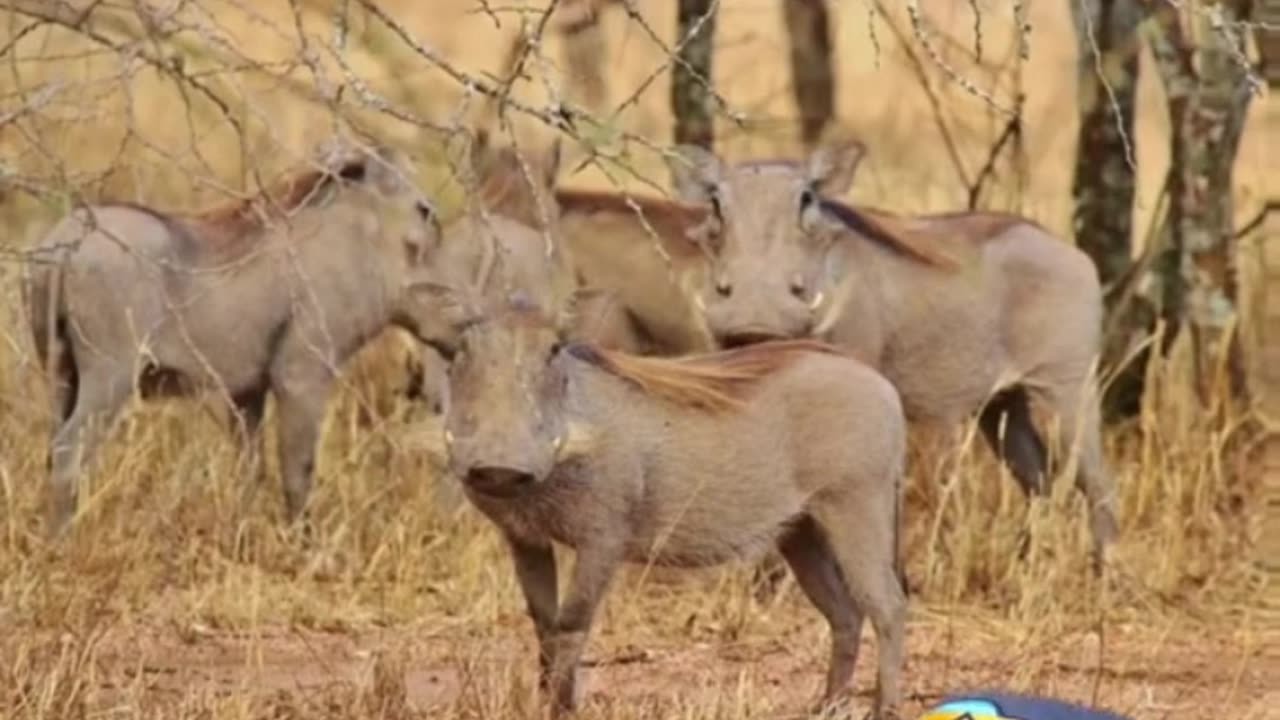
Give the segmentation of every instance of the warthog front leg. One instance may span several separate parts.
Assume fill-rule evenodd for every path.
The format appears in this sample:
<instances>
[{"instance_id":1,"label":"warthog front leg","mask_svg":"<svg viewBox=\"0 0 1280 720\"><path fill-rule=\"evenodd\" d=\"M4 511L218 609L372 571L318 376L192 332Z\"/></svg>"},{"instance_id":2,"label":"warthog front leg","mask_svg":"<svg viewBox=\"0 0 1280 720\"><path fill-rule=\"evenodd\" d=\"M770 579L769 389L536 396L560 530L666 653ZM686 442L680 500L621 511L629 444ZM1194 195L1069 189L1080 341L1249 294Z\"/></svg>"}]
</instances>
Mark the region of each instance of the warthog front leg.
<instances>
[{"instance_id":1,"label":"warthog front leg","mask_svg":"<svg viewBox=\"0 0 1280 720\"><path fill-rule=\"evenodd\" d=\"M577 708L577 672L583 650L597 609L622 558L622 549L618 543L579 548L568 594L558 613L551 652L550 685L554 693L552 715L557 718Z\"/></svg>"},{"instance_id":2,"label":"warthog front leg","mask_svg":"<svg viewBox=\"0 0 1280 720\"><path fill-rule=\"evenodd\" d=\"M328 369L319 363L296 363L283 363L273 372L272 386L277 402L279 456L286 508L286 519L291 524L296 523L302 516L311 489L316 447L332 383L332 377Z\"/></svg>"},{"instance_id":3,"label":"warthog front leg","mask_svg":"<svg viewBox=\"0 0 1280 720\"><path fill-rule=\"evenodd\" d=\"M516 574L527 604L527 610L534 625L539 647L539 686L544 693L552 688L549 684L555 631L558 609L557 568L553 551L550 545L533 545L509 536L508 541Z\"/></svg>"}]
</instances>

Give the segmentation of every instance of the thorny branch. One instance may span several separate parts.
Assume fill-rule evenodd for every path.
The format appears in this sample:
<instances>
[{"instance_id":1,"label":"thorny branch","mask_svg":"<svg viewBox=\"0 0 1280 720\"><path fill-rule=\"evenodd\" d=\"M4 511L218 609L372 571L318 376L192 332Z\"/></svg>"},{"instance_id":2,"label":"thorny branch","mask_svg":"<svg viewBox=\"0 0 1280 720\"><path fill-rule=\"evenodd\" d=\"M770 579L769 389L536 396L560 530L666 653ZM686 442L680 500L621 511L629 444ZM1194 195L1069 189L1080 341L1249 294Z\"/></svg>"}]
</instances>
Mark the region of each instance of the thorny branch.
<instances>
[{"instance_id":1,"label":"thorny branch","mask_svg":"<svg viewBox=\"0 0 1280 720\"><path fill-rule=\"evenodd\" d=\"M79 34L119 56L135 58L173 80L182 92L189 90L209 102L244 141L244 116L254 109L238 107L209 81L247 71L264 73L304 99L325 105L336 117L350 120L343 106L352 104L421 129L450 136L460 131L463 109L447 118L431 119L377 92L348 61L352 0L325 2L289 0L295 26L293 34L273 25L247 2L228 0L231 4L256 17L279 36L297 40L295 57L267 62L246 56L224 32L218 32L212 15L197 4L184 2L162 8L141 2L132 3L139 29L117 16L121 7L94 0L78 3L67 0L0 0L0 7L31 21L14 28L0 55L9 54L21 39L43 25L57 25ZM883 2L873 3L900 41L928 99L947 153L972 202L992 172L996 157L1016 134L1018 108L1009 108L947 61L937 43L939 39L916 0L909 0L905 6L911 25L910 36L895 24ZM530 56L539 53L543 34L553 27L549 20L558 7L574 0L551 0L541 9L520 12L538 17L514 72L496 82L466 70L427 43L374 0L355 0L355 4L369 19L384 26L401 46L432 68L443 73L463 90L463 104L477 95L498 103L500 113L517 112L577 141L589 154L583 165L608 166L635 175L620 152L602 150L578 131L579 121L601 126L608 124L552 92L550 103L540 104L512 97L512 82L523 73ZM942 101L929 79L927 65L934 65L945 78L1010 118L975 178L965 170L953 133L942 116ZM641 14L634 0L620 0L629 20L660 48L665 58L611 113L614 117L636 102L645 89L674 64L682 62L678 53L686 38L669 47ZM1209 15L1214 29L1230 39L1238 61L1247 66L1243 30L1263 24L1225 21L1214 6L1166 0L1167 5ZM178 55L165 50L166 45L182 48L183 35L194 35L202 42L199 52L219 65L217 70L194 70ZM1026 3L1020 0L1011 5L1017 46L1023 58L1030 48ZM971 2L974 38L973 56L979 63L988 51L984 35L988 28L978 2ZM332 33L326 41L306 36L301 19L306 12L319 12L329 19ZM36 112L57 93L46 88L32 96L39 101L6 112L0 119L0 127ZM670 149L642 135L617 128L612 137L667 156ZM698 77L722 110L740 124L744 115L728 111L728 101L704 78ZM497 12L514 12L482 1L476 8L498 22ZM288 76L298 66L310 71L310 85ZM201 15L203 22L179 22L181 13ZM321 59L331 61L339 76L326 75ZM7 183L22 186L22 181L9 174ZM867 23L873 40L875 23ZM1252 67L1247 77L1257 79Z\"/></svg>"},{"instance_id":2,"label":"thorny branch","mask_svg":"<svg viewBox=\"0 0 1280 720\"><path fill-rule=\"evenodd\" d=\"M162 57L142 49L142 41L121 44L92 26L93 12L103 1L96 0L82 11L78 11L64 0L57 0L52 3L27 0L6 0L0 7L37 20L62 26L122 55L136 57L165 75L194 89L217 107L224 118L242 137L243 127L230 108L229 103L200 80L185 72L180 61Z\"/></svg>"},{"instance_id":3,"label":"thorny branch","mask_svg":"<svg viewBox=\"0 0 1280 720\"><path fill-rule=\"evenodd\" d=\"M992 108L1007 116L1017 115L1017 110L1005 107L994 98L991 93L980 88L943 59L929 37L924 16L920 9L918 0L907 0L906 5L915 38L930 59L947 77L974 96L982 100Z\"/></svg>"}]
</instances>

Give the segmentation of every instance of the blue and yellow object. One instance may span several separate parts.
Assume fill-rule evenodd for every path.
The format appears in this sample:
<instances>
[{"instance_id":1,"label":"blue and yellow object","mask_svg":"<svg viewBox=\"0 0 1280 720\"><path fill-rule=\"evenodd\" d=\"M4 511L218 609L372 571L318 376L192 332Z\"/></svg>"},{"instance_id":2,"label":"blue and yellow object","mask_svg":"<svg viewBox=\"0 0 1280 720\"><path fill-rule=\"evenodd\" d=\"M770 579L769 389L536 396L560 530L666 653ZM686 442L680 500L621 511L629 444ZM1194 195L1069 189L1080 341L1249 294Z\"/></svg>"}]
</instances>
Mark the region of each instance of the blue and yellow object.
<instances>
[{"instance_id":1,"label":"blue and yellow object","mask_svg":"<svg viewBox=\"0 0 1280 720\"><path fill-rule=\"evenodd\" d=\"M997 692L980 692L969 694L953 694L924 712L917 720L1130 720L1123 716L1110 712L1048 698Z\"/></svg>"}]
</instances>

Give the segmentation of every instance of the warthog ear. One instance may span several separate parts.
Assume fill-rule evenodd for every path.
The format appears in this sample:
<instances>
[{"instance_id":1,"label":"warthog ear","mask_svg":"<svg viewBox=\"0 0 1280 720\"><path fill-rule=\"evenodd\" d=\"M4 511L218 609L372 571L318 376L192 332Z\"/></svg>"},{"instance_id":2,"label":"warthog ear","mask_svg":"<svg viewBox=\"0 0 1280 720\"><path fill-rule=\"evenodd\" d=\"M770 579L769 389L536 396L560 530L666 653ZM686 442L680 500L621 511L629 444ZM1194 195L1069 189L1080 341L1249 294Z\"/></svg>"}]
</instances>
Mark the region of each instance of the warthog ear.
<instances>
[{"instance_id":1,"label":"warthog ear","mask_svg":"<svg viewBox=\"0 0 1280 720\"><path fill-rule=\"evenodd\" d=\"M723 167L721 160L713 153L695 145L678 145L671 156L666 157L666 162L672 175L672 183L678 197L687 202L701 204L710 203L715 189L722 179Z\"/></svg>"},{"instance_id":2,"label":"warthog ear","mask_svg":"<svg viewBox=\"0 0 1280 720\"><path fill-rule=\"evenodd\" d=\"M477 321L482 315L481 310L468 293L454 286L428 279L412 278L406 284L406 291L424 302L442 318L447 325L456 331Z\"/></svg>"},{"instance_id":3,"label":"warthog ear","mask_svg":"<svg viewBox=\"0 0 1280 720\"><path fill-rule=\"evenodd\" d=\"M851 188L856 170L866 153L866 146L859 141L851 139L818 147L809 156L807 172L808 178L818 192L825 196L836 197L846 194Z\"/></svg>"},{"instance_id":4,"label":"warthog ear","mask_svg":"<svg viewBox=\"0 0 1280 720\"><path fill-rule=\"evenodd\" d=\"M412 266L424 265L428 260L431 254L439 245L443 237L443 230L439 221L438 212L434 204L425 199L420 199L415 202L415 208L418 216L419 226L409 233L405 243L406 254L408 263Z\"/></svg>"},{"instance_id":5,"label":"warthog ear","mask_svg":"<svg viewBox=\"0 0 1280 720\"><path fill-rule=\"evenodd\" d=\"M588 426L580 422L569 421L562 436L557 438L556 451L556 462L565 462L592 452L594 448L594 434Z\"/></svg>"}]
</instances>

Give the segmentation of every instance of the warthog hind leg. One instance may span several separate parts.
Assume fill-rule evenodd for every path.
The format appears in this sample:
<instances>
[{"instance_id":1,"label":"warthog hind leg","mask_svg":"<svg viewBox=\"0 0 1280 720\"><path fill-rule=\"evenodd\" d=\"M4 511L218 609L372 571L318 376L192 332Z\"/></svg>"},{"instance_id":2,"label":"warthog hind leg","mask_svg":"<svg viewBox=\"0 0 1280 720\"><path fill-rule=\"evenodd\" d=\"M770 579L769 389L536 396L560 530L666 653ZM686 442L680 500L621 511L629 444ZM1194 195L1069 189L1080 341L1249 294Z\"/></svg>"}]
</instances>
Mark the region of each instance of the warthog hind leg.
<instances>
[{"instance_id":1,"label":"warthog hind leg","mask_svg":"<svg viewBox=\"0 0 1280 720\"><path fill-rule=\"evenodd\" d=\"M250 511L258 489L263 479L261 426L266 402L266 390L256 388L236 396L233 400L232 425L237 451L237 457L235 481L241 485L234 526L238 535L240 526Z\"/></svg>"},{"instance_id":2,"label":"warthog hind leg","mask_svg":"<svg viewBox=\"0 0 1280 720\"><path fill-rule=\"evenodd\" d=\"M849 591L833 553L822 532L810 517L805 517L779 541L779 550L794 573L797 584L829 623L832 643L830 660L823 702L824 706L841 699L848 691L858 657L863 617Z\"/></svg>"},{"instance_id":3,"label":"warthog hind leg","mask_svg":"<svg viewBox=\"0 0 1280 720\"><path fill-rule=\"evenodd\" d=\"M1026 390L1020 386L1000 391L989 401L980 414L979 423L983 435L994 452L1008 467L1021 488L1029 496L1044 494L1048 492L1047 452L1044 444L1033 424Z\"/></svg>"},{"instance_id":4,"label":"warthog hind leg","mask_svg":"<svg viewBox=\"0 0 1280 720\"><path fill-rule=\"evenodd\" d=\"M102 442L127 402L131 391L131 376L127 369L106 365L86 369L81 373L74 409L53 435L50 453L50 501L47 530L49 537L57 537L65 529L77 507L77 485L84 467L92 463Z\"/></svg>"},{"instance_id":5,"label":"warthog hind leg","mask_svg":"<svg viewBox=\"0 0 1280 720\"><path fill-rule=\"evenodd\" d=\"M871 715L878 720L894 716L901 703L900 678L904 655L905 594L896 570L896 512L887 512L862 498L839 496L816 504L811 511L813 519L826 538L853 601L860 613L869 618L876 632L878 655L876 700Z\"/></svg>"},{"instance_id":6,"label":"warthog hind leg","mask_svg":"<svg viewBox=\"0 0 1280 720\"><path fill-rule=\"evenodd\" d=\"M1073 381L1061 384L1044 393L1044 400L1058 420L1057 438L1061 456L1065 462L1074 453L1077 460L1076 485L1084 495L1088 505L1093 545L1093 571L1100 576L1105 562L1105 553L1118 532L1114 508L1114 484L1103 455L1100 408L1090 382Z\"/></svg>"}]
</instances>

